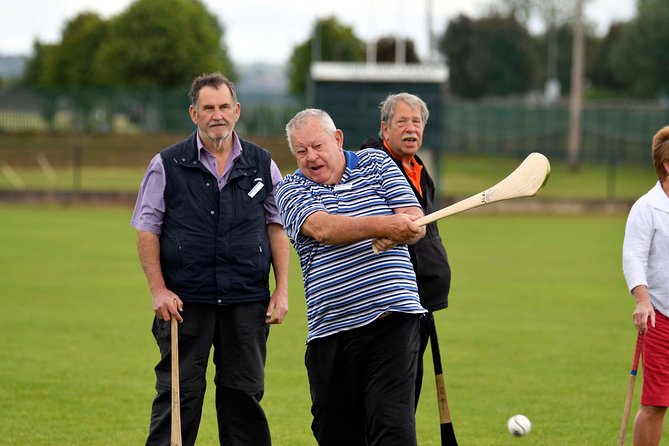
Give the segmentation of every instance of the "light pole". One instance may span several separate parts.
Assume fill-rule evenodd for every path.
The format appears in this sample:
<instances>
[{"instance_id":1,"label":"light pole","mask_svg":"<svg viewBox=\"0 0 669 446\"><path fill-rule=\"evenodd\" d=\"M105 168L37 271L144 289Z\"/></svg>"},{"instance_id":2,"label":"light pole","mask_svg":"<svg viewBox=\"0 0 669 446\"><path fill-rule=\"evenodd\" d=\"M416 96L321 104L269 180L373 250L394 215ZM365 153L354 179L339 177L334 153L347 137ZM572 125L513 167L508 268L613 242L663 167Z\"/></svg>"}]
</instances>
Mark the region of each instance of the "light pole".
<instances>
[{"instance_id":1,"label":"light pole","mask_svg":"<svg viewBox=\"0 0 669 446\"><path fill-rule=\"evenodd\" d=\"M568 145L568 161L569 167L573 170L579 169L579 161L581 149L581 126L582 104L583 67L584 51L584 34L582 13L584 0L576 0L576 18L574 26L572 57L571 84Z\"/></svg>"}]
</instances>

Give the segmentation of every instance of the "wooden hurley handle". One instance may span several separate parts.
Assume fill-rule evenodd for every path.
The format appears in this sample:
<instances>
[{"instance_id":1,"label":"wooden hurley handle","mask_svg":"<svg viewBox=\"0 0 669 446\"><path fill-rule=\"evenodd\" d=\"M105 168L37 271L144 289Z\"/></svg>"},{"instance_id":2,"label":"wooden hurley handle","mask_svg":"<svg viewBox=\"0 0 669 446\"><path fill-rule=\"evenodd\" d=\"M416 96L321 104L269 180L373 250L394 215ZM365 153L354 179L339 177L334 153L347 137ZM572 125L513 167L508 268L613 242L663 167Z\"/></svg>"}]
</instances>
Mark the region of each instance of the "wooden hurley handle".
<instances>
[{"instance_id":1,"label":"wooden hurley handle","mask_svg":"<svg viewBox=\"0 0 669 446\"><path fill-rule=\"evenodd\" d=\"M171 369L172 373L171 412L171 435L170 446L182 446L181 431L180 400L179 367L178 340L178 322L175 316L172 314L171 323ZM175 307L178 305L175 300Z\"/></svg>"}]
</instances>

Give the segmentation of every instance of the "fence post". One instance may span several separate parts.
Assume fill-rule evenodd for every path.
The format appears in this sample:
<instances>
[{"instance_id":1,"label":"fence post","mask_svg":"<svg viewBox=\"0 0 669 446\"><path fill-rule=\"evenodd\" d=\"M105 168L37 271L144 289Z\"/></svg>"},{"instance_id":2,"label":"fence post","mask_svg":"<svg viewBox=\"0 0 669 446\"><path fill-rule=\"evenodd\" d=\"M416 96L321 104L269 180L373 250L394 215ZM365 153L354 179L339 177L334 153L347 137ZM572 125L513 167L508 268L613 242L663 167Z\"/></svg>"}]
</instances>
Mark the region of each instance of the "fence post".
<instances>
[{"instance_id":1,"label":"fence post","mask_svg":"<svg viewBox=\"0 0 669 446\"><path fill-rule=\"evenodd\" d=\"M613 147L612 150L609 150L609 155L607 158L607 199L614 199L615 197L616 170L617 166L617 148Z\"/></svg>"},{"instance_id":2,"label":"fence post","mask_svg":"<svg viewBox=\"0 0 669 446\"><path fill-rule=\"evenodd\" d=\"M81 181L82 159L82 148L80 144L75 144L73 147L73 191L78 193L81 189Z\"/></svg>"}]
</instances>

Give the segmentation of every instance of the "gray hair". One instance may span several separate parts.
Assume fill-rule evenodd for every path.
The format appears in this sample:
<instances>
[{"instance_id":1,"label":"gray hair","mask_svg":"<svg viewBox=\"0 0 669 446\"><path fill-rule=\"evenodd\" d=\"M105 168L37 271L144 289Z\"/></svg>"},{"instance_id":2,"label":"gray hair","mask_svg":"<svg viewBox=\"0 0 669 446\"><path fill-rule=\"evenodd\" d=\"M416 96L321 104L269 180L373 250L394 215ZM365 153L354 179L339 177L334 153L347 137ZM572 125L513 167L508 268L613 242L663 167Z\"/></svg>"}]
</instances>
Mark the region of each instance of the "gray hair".
<instances>
[{"instance_id":1,"label":"gray hair","mask_svg":"<svg viewBox=\"0 0 669 446\"><path fill-rule=\"evenodd\" d=\"M394 116L396 106L398 102L402 102L406 103L412 107L416 107L420 108L422 121L424 126L427 124L429 116L429 111L425 102L419 97L409 93L403 92L401 93L388 95L385 100L380 103L380 121L389 125ZM381 128L379 131L379 136L383 137Z\"/></svg>"},{"instance_id":2,"label":"gray hair","mask_svg":"<svg viewBox=\"0 0 669 446\"><path fill-rule=\"evenodd\" d=\"M188 95L192 106L196 106L200 91L203 87L208 86L217 89L222 85L227 86L231 93L234 105L238 102L237 95L234 83L229 80L229 79L219 72L216 72L208 74L203 74L195 78L193 81Z\"/></svg>"},{"instance_id":3,"label":"gray hair","mask_svg":"<svg viewBox=\"0 0 669 446\"><path fill-rule=\"evenodd\" d=\"M288 143L291 153L293 149L291 137L292 132L303 127L313 118L315 118L319 120L322 129L333 136L335 135L337 129L334 122L328 113L321 109L309 108L299 112L287 123L285 129Z\"/></svg>"}]
</instances>

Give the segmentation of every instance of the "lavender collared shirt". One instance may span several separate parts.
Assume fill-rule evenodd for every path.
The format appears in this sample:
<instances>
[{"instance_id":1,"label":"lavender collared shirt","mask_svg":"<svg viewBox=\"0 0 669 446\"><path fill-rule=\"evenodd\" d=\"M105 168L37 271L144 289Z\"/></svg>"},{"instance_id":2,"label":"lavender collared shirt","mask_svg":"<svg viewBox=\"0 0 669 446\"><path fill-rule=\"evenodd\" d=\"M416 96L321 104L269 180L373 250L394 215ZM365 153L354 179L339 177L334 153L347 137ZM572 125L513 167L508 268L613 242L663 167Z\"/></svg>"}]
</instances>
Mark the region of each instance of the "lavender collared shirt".
<instances>
[{"instance_id":1,"label":"lavender collared shirt","mask_svg":"<svg viewBox=\"0 0 669 446\"><path fill-rule=\"evenodd\" d=\"M145 231L160 235L165 211L164 193L165 185L165 173L161 155L157 153L150 162L140 186L133 214L131 220L131 226L139 230ZM217 178L219 190L227 184L230 173L234 164L243 151L238 135L233 131L233 143L232 150L222 174L218 176L217 159L204 148L198 133L196 137L199 161ZM264 206L267 224L274 223L281 224L279 213L275 200L274 192L278 183L282 180L282 176L273 159L271 165L271 176L274 187L265 199Z\"/></svg>"}]
</instances>

